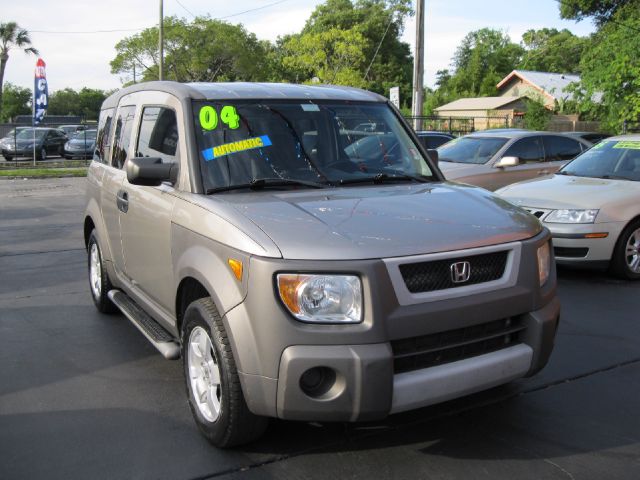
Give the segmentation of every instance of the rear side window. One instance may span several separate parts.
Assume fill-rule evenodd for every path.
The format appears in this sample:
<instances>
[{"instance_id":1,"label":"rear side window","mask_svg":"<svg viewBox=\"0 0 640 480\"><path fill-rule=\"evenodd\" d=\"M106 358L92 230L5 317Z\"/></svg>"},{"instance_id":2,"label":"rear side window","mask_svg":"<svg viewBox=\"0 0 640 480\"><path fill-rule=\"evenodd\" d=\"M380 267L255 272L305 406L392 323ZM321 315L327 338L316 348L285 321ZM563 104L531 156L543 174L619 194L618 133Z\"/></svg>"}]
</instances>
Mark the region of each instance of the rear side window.
<instances>
[{"instance_id":1,"label":"rear side window","mask_svg":"<svg viewBox=\"0 0 640 480\"><path fill-rule=\"evenodd\" d=\"M158 157L162 159L163 163L175 163L178 141L178 132L177 128L176 115L173 110L161 107L145 107L142 114L135 157Z\"/></svg>"},{"instance_id":2,"label":"rear side window","mask_svg":"<svg viewBox=\"0 0 640 480\"><path fill-rule=\"evenodd\" d=\"M419 138L424 147L428 149L435 149L446 143L450 141L451 139L445 136L441 135L426 135L424 136L419 136Z\"/></svg>"},{"instance_id":3,"label":"rear side window","mask_svg":"<svg viewBox=\"0 0 640 480\"><path fill-rule=\"evenodd\" d=\"M93 160L102 163L106 163L108 156L108 149L110 145L110 138L111 126L114 109L106 109L101 111L98 124L98 130L93 158Z\"/></svg>"},{"instance_id":4,"label":"rear side window","mask_svg":"<svg viewBox=\"0 0 640 480\"><path fill-rule=\"evenodd\" d=\"M115 124L115 132L111 163L115 168L122 169L127 159L128 154L127 154L132 132L134 115L135 113L135 106L124 106L119 108Z\"/></svg>"},{"instance_id":5,"label":"rear side window","mask_svg":"<svg viewBox=\"0 0 640 480\"><path fill-rule=\"evenodd\" d=\"M545 136L543 138L545 150L546 161L555 161L568 160L572 159L582 152L582 147L580 142L570 138L558 136Z\"/></svg>"},{"instance_id":6,"label":"rear side window","mask_svg":"<svg viewBox=\"0 0 640 480\"><path fill-rule=\"evenodd\" d=\"M536 136L523 138L517 141L507 149L503 156L505 157L512 156L518 157L521 163L534 163L543 161L543 152L540 137Z\"/></svg>"}]
</instances>

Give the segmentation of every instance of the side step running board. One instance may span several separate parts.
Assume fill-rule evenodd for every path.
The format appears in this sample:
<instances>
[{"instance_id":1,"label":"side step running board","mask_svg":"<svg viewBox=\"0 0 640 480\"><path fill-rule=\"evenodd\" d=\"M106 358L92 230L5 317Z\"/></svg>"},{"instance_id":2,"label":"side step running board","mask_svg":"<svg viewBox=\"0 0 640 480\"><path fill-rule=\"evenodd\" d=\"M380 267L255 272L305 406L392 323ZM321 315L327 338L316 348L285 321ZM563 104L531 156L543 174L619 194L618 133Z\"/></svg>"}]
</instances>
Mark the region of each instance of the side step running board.
<instances>
[{"instance_id":1,"label":"side step running board","mask_svg":"<svg viewBox=\"0 0 640 480\"><path fill-rule=\"evenodd\" d=\"M174 337L136 304L135 301L122 291L114 289L108 292L108 296L111 300L122 312L140 331L166 359L177 359L180 355L180 348Z\"/></svg>"}]
</instances>

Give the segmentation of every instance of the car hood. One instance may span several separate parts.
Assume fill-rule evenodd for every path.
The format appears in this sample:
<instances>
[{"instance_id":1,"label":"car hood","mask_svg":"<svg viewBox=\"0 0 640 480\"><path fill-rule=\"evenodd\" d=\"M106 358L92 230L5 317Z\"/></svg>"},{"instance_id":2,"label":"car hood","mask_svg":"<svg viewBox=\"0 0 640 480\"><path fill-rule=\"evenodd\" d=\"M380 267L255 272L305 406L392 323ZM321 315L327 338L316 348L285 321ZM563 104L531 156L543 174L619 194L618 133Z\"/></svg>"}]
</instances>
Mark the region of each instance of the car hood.
<instances>
[{"instance_id":1,"label":"car hood","mask_svg":"<svg viewBox=\"0 0 640 480\"><path fill-rule=\"evenodd\" d=\"M475 175L484 172L486 173L489 169L485 164L471 164L451 162L443 161L439 161L438 166L447 179L455 179Z\"/></svg>"},{"instance_id":2,"label":"car hood","mask_svg":"<svg viewBox=\"0 0 640 480\"><path fill-rule=\"evenodd\" d=\"M536 219L489 192L476 187L443 183L414 185L358 186L318 190L243 193L231 192L202 198L201 205L219 213L221 201L251 222L272 240L286 259L336 260L382 258L438 252L505 243L529 238L539 233L542 227Z\"/></svg>"},{"instance_id":3,"label":"car hood","mask_svg":"<svg viewBox=\"0 0 640 480\"><path fill-rule=\"evenodd\" d=\"M566 208L589 209L599 209L608 204L616 204L629 199L637 199L640 192L640 183L626 180L616 180L560 175L554 175L538 179L534 179L510 185L499 190L496 193L517 205L545 209L561 209Z\"/></svg>"}]
</instances>

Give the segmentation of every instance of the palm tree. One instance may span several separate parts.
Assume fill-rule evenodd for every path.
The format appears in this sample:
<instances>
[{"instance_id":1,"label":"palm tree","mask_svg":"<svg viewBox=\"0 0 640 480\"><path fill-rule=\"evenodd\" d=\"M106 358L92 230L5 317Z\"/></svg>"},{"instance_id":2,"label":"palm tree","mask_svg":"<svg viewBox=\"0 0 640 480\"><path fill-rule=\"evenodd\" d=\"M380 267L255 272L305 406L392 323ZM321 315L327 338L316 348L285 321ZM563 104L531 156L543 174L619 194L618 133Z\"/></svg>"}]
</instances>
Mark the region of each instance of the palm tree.
<instances>
[{"instance_id":1,"label":"palm tree","mask_svg":"<svg viewBox=\"0 0 640 480\"><path fill-rule=\"evenodd\" d=\"M6 23L0 23L0 118L2 118L2 91L4 75L7 62L9 58L9 50L14 46L22 49L26 53L38 54L37 50L31 46L31 40L27 31L21 28L14 22L8 22Z\"/></svg>"}]
</instances>

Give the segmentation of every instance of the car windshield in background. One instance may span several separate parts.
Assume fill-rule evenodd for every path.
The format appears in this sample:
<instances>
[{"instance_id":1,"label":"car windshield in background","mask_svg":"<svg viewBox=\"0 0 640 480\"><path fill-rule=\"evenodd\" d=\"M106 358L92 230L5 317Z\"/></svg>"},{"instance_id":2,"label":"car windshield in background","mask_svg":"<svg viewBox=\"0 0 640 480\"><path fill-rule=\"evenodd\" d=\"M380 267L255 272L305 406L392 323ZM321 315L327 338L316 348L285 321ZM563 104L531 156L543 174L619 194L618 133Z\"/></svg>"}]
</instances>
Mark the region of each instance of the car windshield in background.
<instances>
[{"instance_id":1,"label":"car windshield in background","mask_svg":"<svg viewBox=\"0 0 640 480\"><path fill-rule=\"evenodd\" d=\"M557 174L609 179L618 179L640 181L640 141L630 141L626 140L610 141L606 140L599 143L575 159L560 170Z\"/></svg>"},{"instance_id":2,"label":"car windshield in background","mask_svg":"<svg viewBox=\"0 0 640 480\"><path fill-rule=\"evenodd\" d=\"M34 132L33 128L28 130L23 130L18 133L16 137L17 140L32 140L34 137ZM35 130L35 138L37 139L41 139L47 132L47 130Z\"/></svg>"},{"instance_id":3,"label":"car windshield in background","mask_svg":"<svg viewBox=\"0 0 640 480\"><path fill-rule=\"evenodd\" d=\"M490 138L468 137L455 139L438 148L439 158L440 161L474 164L483 164L490 160L502 146L504 146L508 139L504 138Z\"/></svg>"},{"instance_id":4,"label":"car windshield in background","mask_svg":"<svg viewBox=\"0 0 640 480\"><path fill-rule=\"evenodd\" d=\"M86 130L82 131L76 132L71 135L70 139L79 139L79 140L87 138L88 139L94 140L95 139L97 135L97 131L95 130Z\"/></svg>"},{"instance_id":5,"label":"car windshield in background","mask_svg":"<svg viewBox=\"0 0 640 480\"><path fill-rule=\"evenodd\" d=\"M384 104L344 102L212 102L194 101L194 117L201 160L204 187L208 192L252 185L296 185L297 181L311 184L334 185L372 181L424 181L432 179L431 169L392 111Z\"/></svg>"}]
</instances>

